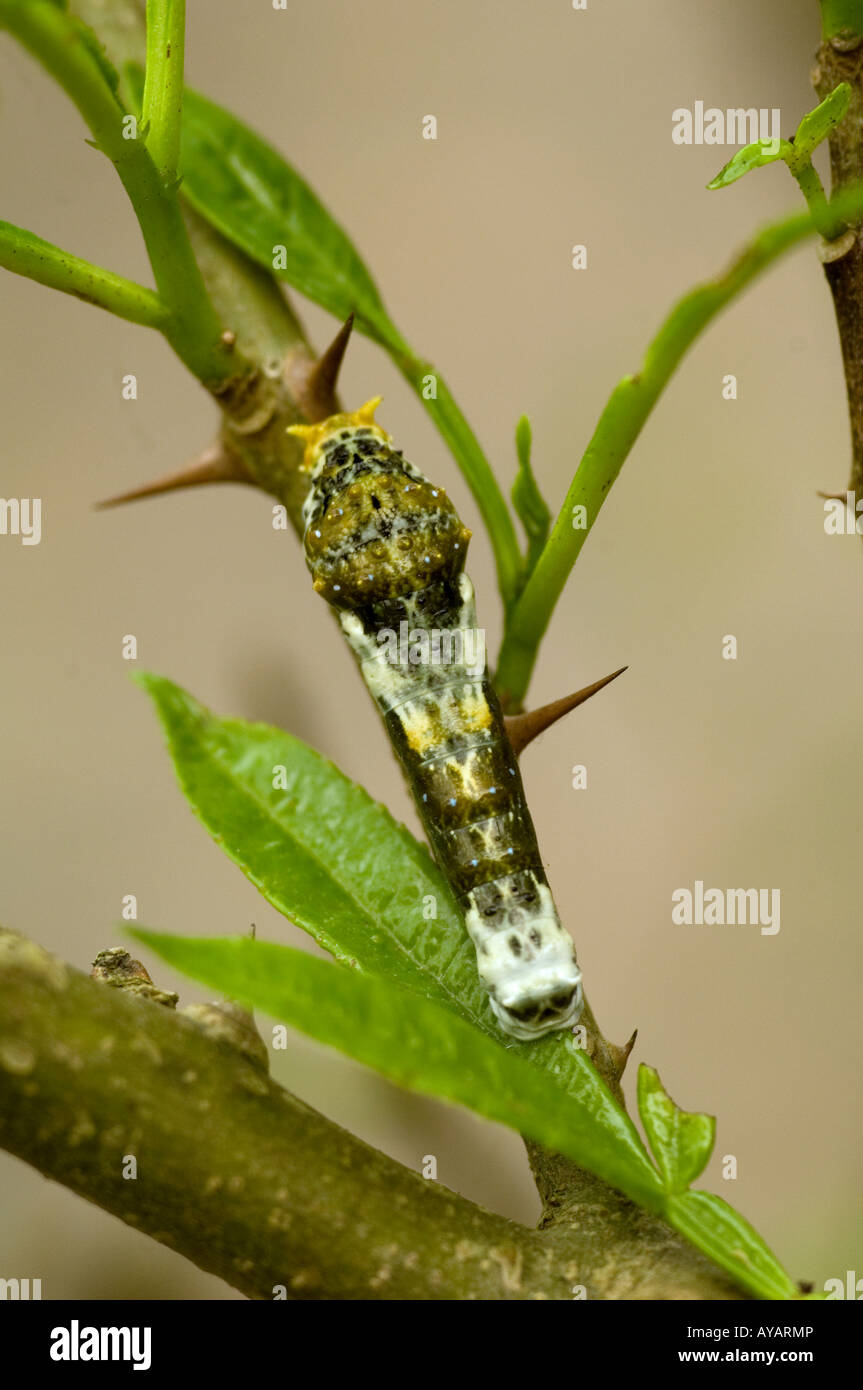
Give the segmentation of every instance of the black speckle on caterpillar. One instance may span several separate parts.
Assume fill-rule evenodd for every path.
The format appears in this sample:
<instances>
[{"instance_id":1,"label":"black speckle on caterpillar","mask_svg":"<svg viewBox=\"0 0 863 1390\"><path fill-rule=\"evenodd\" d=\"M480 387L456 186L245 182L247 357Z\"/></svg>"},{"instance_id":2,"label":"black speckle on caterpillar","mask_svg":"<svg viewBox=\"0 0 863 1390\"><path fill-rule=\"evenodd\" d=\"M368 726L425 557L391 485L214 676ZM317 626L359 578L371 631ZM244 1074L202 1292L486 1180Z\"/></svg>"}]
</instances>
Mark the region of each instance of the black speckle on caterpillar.
<instances>
[{"instance_id":1,"label":"black speckle on caterpillar","mask_svg":"<svg viewBox=\"0 0 863 1390\"><path fill-rule=\"evenodd\" d=\"M353 608L421 591L459 573L470 534L462 525L443 489L432 486L403 456L390 448L389 436L372 419L377 402L373 400L353 415L337 415L313 427L294 427L294 433L307 432L306 465L312 473L312 484L304 509L306 555L317 591L338 609Z\"/></svg>"},{"instance_id":2,"label":"black speckle on caterpillar","mask_svg":"<svg viewBox=\"0 0 863 1390\"><path fill-rule=\"evenodd\" d=\"M560 923L545 876L518 769L482 653L478 655L473 587L463 569L470 535L446 495L392 447L391 437L373 420L379 397L352 413L334 415L316 425L291 427L306 443L304 465L311 482L304 509L306 559L317 591L334 607L404 771L438 863L458 901L476 951L479 976L501 1028L512 1037L528 1041L577 1022L584 1003L573 941ZM417 661L393 654L395 633L403 633L432 656Z\"/></svg>"}]
</instances>

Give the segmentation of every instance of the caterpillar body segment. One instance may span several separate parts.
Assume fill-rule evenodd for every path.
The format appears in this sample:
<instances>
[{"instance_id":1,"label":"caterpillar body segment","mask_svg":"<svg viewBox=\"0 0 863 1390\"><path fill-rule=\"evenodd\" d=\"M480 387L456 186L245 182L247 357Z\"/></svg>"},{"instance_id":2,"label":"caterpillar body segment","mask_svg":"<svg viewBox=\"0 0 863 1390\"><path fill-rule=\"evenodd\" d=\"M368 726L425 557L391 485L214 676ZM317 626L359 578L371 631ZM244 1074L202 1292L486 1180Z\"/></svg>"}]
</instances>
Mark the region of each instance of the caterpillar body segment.
<instances>
[{"instance_id":1,"label":"caterpillar body segment","mask_svg":"<svg viewBox=\"0 0 863 1390\"><path fill-rule=\"evenodd\" d=\"M334 415L316 425L292 427L307 442L304 465L311 478L304 510L306 558L318 592L338 611L339 619L408 781L434 855L458 902L477 953L478 973L500 1027L511 1036L526 1041L577 1023L584 1003L573 941L560 922L543 869L516 759L508 740L500 706L488 676L483 633L477 628L473 588L463 569L469 536L447 496L393 448L390 436L374 421L375 399L355 413Z\"/></svg>"}]
</instances>

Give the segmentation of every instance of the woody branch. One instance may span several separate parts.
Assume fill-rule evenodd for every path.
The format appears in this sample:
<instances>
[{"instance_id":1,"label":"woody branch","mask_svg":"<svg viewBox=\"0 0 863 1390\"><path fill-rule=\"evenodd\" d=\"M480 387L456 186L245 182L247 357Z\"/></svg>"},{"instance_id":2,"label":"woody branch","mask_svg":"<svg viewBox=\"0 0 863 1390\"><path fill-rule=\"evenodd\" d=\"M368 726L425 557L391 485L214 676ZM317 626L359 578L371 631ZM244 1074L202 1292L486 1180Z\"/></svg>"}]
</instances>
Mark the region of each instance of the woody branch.
<instances>
[{"instance_id":1,"label":"woody branch","mask_svg":"<svg viewBox=\"0 0 863 1390\"><path fill-rule=\"evenodd\" d=\"M546 1226L537 1232L497 1216L377 1152L284 1091L238 1049L216 1041L189 1019L150 1001L88 978L17 934L0 930L0 1143L43 1173L219 1276L251 1298L273 1299L281 1288L290 1299L403 1299L568 1300L580 1293L591 1299L741 1299L740 1289L665 1225L584 1172L574 1184L569 1165L549 1184ZM130 1155L137 1160L137 1177L124 1176Z\"/></svg>"},{"instance_id":2,"label":"woody branch","mask_svg":"<svg viewBox=\"0 0 863 1390\"><path fill-rule=\"evenodd\" d=\"M860 184L863 179L863 0L821 0L823 42L818 50L812 73L813 86L822 99L841 82L849 83L851 97L847 114L829 136L832 191L834 197ZM858 497L863 496L863 224L858 219L846 234L823 251L824 270L833 297L845 373L851 432L852 460L849 487Z\"/></svg>"}]
</instances>

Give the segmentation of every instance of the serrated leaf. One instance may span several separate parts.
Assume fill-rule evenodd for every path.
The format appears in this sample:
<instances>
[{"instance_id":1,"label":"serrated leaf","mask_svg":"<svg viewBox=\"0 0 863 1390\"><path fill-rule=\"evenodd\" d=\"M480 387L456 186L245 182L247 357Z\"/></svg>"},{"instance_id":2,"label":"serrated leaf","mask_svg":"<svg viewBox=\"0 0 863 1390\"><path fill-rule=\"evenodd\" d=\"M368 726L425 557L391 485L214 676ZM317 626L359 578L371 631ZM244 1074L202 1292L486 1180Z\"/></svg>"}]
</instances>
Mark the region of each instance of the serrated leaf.
<instances>
[{"instance_id":1,"label":"serrated leaf","mask_svg":"<svg viewBox=\"0 0 863 1390\"><path fill-rule=\"evenodd\" d=\"M639 1112L667 1191L676 1194L684 1192L701 1173L709 1160L715 1140L715 1118L709 1115L681 1110L666 1092L655 1069L642 1062L638 1072L638 1100Z\"/></svg>"},{"instance_id":2,"label":"serrated leaf","mask_svg":"<svg viewBox=\"0 0 863 1390\"><path fill-rule=\"evenodd\" d=\"M699 1190L668 1198L666 1216L675 1229L699 1248L742 1285L766 1299L786 1300L798 1298L798 1289L767 1245L750 1224L722 1198L707 1192Z\"/></svg>"},{"instance_id":3,"label":"serrated leaf","mask_svg":"<svg viewBox=\"0 0 863 1390\"><path fill-rule=\"evenodd\" d=\"M385 980L348 971L291 948L245 938L213 940L178 937L135 928L131 934L178 970L341 1051L408 1089L461 1104L492 1120L503 1123L580 1163L637 1201L658 1209L663 1200L661 1186L633 1125L595 1071L590 1091L579 1098L564 1095L551 1079L514 1052L500 1046L434 1002L402 990Z\"/></svg>"},{"instance_id":4,"label":"serrated leaf","mask_svg":"<svg viewBox=\"0 0 863 1390\"><path fill-rule=\"evenodd\" d=\"M291 736L266 726L216 718L172 682L153 676L136 677L154 698L183 790L210 833L274 905L355 970L337 976L371 985L379 975L413 1002L407 1014L424 1029L424 1009L434 1009L470 1031L496 1054L519 1061L553 1095L552 1114L560 1118L559 1105L574 1106L588 1128L596 1126L603 1139L587 1134L585 1144L602 1146L613 1132L620 1142L612 1152L577 1159L626 1192L633 1177L632 1152L639 1154L637 1182L645 1181L641 1164L650 1162L631 1121L613 1099L585 1054L561 1035L522 1045L502 1038L478 983L472 949L446 886L425 850L377 804L322 757ZM770 1291L789 1281L779 1265L766 1275L753 1258L742 1271L725 1251L742 1285L760 1297L784 1296ZM232 958L218 978L197 968L186 953L187 966L172 956L173 962L235 998L243 993L243 965ZM638 1200L677 1224L668 1194L654 1173ZM702 1248L718 1239L712 1227L700 1234L696 1211L683 1206L681 1232ZM434 1093L473 1106L475 1102L445 1078ZM437 899L438 919L424 920L416 905L430 891ZM318 988L308 991L303 1016L312 1029ZM534 1133L523 1113L515 1120L481 1108L481 1112ZM273 789L273 766L285 767L286 787ZM355 1035L372 1026L367 1012L353 1028ZM430 1033L439 1037L440 1020L429 1016ZM229 943L233 951L248 951L249 941ZM380 1069L397 1080L385 1055ZM569 1153L568 1140L553 1139L554 1146ZM377 1066L371 1054L350 1053ZM316 977L328 986L334 974ZM622 1164L611 1178L609 1163ZM195 951L210 944L196 940Z\"/></svg>"},{"instance_id":5,"label":"serrated leaf","mask_svg":"<svg viewBox=\"0 0 863 1390\"><path fill-rule=\"evenodd\" d=\"M155 675L137 674L134 679L153 697L183 793L210 834L270 903L335 957L361 971L380 975L438 1002L550 1075L564 1092L579 1095L593 1084L594 1069L569 1035L555 1035L526 1044L503 1039L477 975L475 953L447 884L427 851L389 812L321 755L291 735L266 725L216 717L174 683ZM273 788L273 768L284 768L285 788ZM425 905L434 905L436 917L424 916Z\"/></svg>"},{"instance_id":6,"label":"serrated leaf","mask_svg":"<svg viewBox=\"0 0 863 1390\"><path fill-rule=\"evenodd\" d=\"M502 1123L578 1163L671 1224L752 1293L763 1298L796 1298L796 1288L752 1226L718 1197L701 1192L667 1196L630 1120L594 1071L591 1088L578 1098L564 1096L548 1075L531 1067L516 1051L501 1047L430 999L424 999L382 980L326 963L294 949L245 938L213 940L178 937L134 927L129 933L177 970L342 1052L408 1089L465 1106L488 1119Z\"/></svg>"},{"instance_id":7,"label":"serrated leaf","mask_svg":"<svg viewBox=\"0 0 863 1390\"><path fill-rule=\"evenodd\" d=\"M815 108L802 118L794 138L793 149L795 156L808 155L828 136L830 132L844 117L850 101L851 89L848 83L842 82Z\"/></svg>"},{"instance_id":8,"label":"serrated leaf","mask_svg":"<svg viewBox=\"0 0 863 1390\"><path fill-rule=\"evenodd\" d=\"M789 141L781 140L777 142L769 141L756 141L737 151L714 178L708 183L707 188L713 190L729 186L753 169L787 158L793 151L793 147Z\"/></svg>"},{"instance_id":9,"label":"serrated leaf","mask_svg":"<svg viewBox=\"0 0 863 1390\"><path fill-rule=\"evenodd\" d=\"M463 1008L452 980L462 981L471 963L472 950L447 886L425 848L379 804L324 757L289 734L266 725L217 718L174 683L147 673L134 677L155 701L184 794L218 844L276 909L306 931L336 959ZM434 906L437 916L427 921L422 913L427 903ZM480 1005L475 995L470 1001L471 1011Z\"/></svg>"},{"instance_id":10,"label":"serrated leaf","mask_svg":"<svg viewBox=\"0 0 863 1390\"><path fill-rule=\"evenodd\" d=\"M511 493L513 505L528 538L528 547L526 561L526 578L531 573L545 544L551 524L551 512L538 488L531 466L531 452L532 434L528 416L522 415L516 427L516 446L519 468Z\"/></svg>"}]
</instances>

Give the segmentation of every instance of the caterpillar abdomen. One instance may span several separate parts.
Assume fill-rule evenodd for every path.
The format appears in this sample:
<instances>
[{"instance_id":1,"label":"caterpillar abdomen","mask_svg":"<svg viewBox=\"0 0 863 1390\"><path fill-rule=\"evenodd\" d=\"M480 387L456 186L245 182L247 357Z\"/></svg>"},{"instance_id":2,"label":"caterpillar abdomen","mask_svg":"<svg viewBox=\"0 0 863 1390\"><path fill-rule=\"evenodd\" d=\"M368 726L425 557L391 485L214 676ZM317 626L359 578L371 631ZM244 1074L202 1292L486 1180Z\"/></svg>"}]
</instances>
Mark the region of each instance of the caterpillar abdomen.
<instances>
[{"instance_id":1,"label":"caterpillar abdomen","mask_svg":"<svg viewBox=\"0 0 863 1390\"><path fill-rule=\"evenodd\" d=\"M447 497L392 448L389 436L373 420L377 400L351 415L332 416L317 426L295 428L306 438L306 465L312 477L304 512L306 557L317 589L339 613L342 629L354 652L405 773L437 861L457 899L476 949L479 975L500 1025L513 1037L529 1040L576 1022L582 1010L581 976L572 940L559 921L542 865L516 759L509 745L500 707L487 674L484 645L477 627L472 586L463 569L469 535Z\"/></svg>"}]
</instances>

